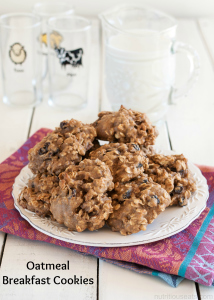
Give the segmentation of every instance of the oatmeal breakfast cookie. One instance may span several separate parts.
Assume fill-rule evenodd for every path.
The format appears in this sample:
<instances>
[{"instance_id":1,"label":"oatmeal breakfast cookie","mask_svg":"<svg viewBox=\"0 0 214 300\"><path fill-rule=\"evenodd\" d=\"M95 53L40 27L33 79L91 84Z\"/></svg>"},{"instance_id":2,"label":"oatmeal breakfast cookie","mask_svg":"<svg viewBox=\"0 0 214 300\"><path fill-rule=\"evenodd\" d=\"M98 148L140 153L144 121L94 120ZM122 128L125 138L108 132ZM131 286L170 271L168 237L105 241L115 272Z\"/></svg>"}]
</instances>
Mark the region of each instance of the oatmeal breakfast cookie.
<instances>
[{"instance_id":1,"label":"oatmeal breakfast cookie","mask_svg":"<svg viewBox=\"0 0 214 300\"><path fill-rule=\"evenodd\" d=\"M106 144L102 146L96 150L91 152L90 155L91 159L95 159L97 158L107 164L110 169L115 182L124 182L128 181L133 178L138 176L145 171L144 170L148 168L148 158L145 157L143 152L137 144L131 143L126 144L118 143L109 143L111 144Z\"/></svg>"},{"instance_id":2,"label":"oatmeal breakfast cookie","mask_svg":"<svg viewBox=\"0 0 214 300\"><path fill-rule=\"evenodd\" d=\"M171 198L171 205L176 205L183 206L187 205L188 201L190 198L192 193L196 190L196 186L195 181L190 172L187 163L187 159L182 155L172 155L166 156L159 154L157 154L149 157L149 168L145 171L153 180L155 182L161 185L170 194Z\"/></svg>"},{"instance_id":3,"label":"oatmeal breakfast cookie","mask_svg":"<svg viewBox=\"0 0 214 300\"><path fill-rule=\"evenodd\" d=\"M171 200L169 195L160 185L155 183L144 174L140 177L127 183L116 183L114 190L111 194L113 202L113 212L107 221L107 223L110 227L112 231L119 231L122 235L126 235L136 233L142 230L146 230L147 225L152 223L157 216L169 205Z\"/></svg>"},{"instance_id":4,"label":"oatmeal breakfast cookie","mask_svg":"<svg viewBox=\"0 0 214 300\"><path fill-rule=\"evenodd\" d=\"M89 125L73 119L69 121L64 121L60 123L60 127L55 129L52 133L50 133L45 137L31 149L29 151L28 155L29 163L29 167L34 174L46 172L50 174L55 174L57 175L66 169L69 165L79 163L88 150L93 147L93 141L96 136L96 132L93 126Z\"/></svg>"},{"instance_id":5,"label":"oatmeal breakfast cookie","mask_svg":"<svg viewBox=\"0 0 214 300\"><path fill-rule=\"evenodd\" d=\"M80 232L88 229L92 231L103 227L110 214L112 211L112 201L106 192L111 191L114 187L110 170L106 164L97 159L95 160L85 159L78 165L71 165L64 172L59 175L59 186L52 190L51 206L50 209L57 222L66 226L71 230L74 230Z\"/></svg>"},{"instance_id":6,"label":"oatmeal breakfast cookie","mask_svg":"<svg viewBox=\"0 0 214 300\"><path fill-rule=\"evenodd\" d=\"M18 202L22 207L34 212L38 215L43 217L52 215L51 214L50 209L50 205L51 191L53 188L58 186L59 180L57 176L54 176L50 175L44 173L44 174L40 175L42 174L35 175L37 176L32 179L28 180L28 185L23 189L19 196L18 201Z\"/></svg>"},{"instance_id":7,"label":"oatmeal breakfast cookie","mask_svg":"<svg viewBox=\"0 0 214 300\"><path fill-rule=\"evenodd\" d=\"M196 186L195 181L193 177L189 172L184 178L181 178L181 180L175 182L175 186L174 190L170 193L171 199L171 204L169 205L185 206L188 204L188 200L190 199L192 194L196 191Z\"/></svg>"},{"instance_id":8,"label":"oatmeal breakfast cookie","mask_svg":"<svg viewBox=\"0 0 214 300\"><path fill-rule=\"evenodd\" d=\"M99 139L98 141L95 137L95 141L94 139L92 148L89 149L86 153L84 157L85 158L90 158L90 153L93 151L97 150L100 146Z\"/></svg>"},{"instance_id":9,"label":"oatmeal breakfast cookie","mask_svg":"<svg viewBox=\"0 0 214 300\"><path fill-rule=\"evenodd\" d=\"M94 127L96 128L97 134L98 139L105 140L116 143L116 142L125 143L135 143L146 147L149 145L153 145L158 134L156 127L152 125L146 114L142 113L129 109L129 110L122 106L121 106L120 110L116 112L103 111L98 114L99 119L93 123Z\"/></svg>"},{"instance_id":10,"label":"oatmeal breakfast cookie","mask_svg":"<svg viewBox=\"0 0 214 300\"><path fill-rule=\"evenodd\" d=\"M149 157L152 155L155 155L156 153L154 147L151 145L150 145L146 147L145 147L141 145L139 145L140 149L143 153L144 156ZM134 146L137 147L137 146L138 145Z\"/></svg>"}]
</instances>

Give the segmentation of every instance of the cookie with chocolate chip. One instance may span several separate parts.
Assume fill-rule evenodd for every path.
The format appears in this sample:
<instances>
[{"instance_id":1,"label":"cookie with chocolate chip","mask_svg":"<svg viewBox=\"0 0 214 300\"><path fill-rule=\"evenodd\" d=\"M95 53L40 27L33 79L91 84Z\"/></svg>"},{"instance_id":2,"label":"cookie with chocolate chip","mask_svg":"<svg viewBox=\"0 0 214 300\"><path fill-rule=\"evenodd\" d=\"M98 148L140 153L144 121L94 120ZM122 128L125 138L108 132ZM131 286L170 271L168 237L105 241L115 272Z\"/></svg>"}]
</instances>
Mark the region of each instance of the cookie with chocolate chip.
<instances>
[{"instance_id":1,"label":"cookie with chocolate chip","mask_svg":"<svg viewBox=\"0 0 214 300\"><path fill-rule=\"evenodd\" d=\"M148 176L143 174L142 176L136 179L126 183L116 183L114 190L111 194L113 202L113 213L109 217L107 223L112 231L119 231L123 235L127 235L131 234L136 233L142 230L146 230L147 225L152 223L157 217L160 213L164 211L171 201L170 196L160 185L153 182Z\"/></svg>"},{"instance_id":2,"label":"cookie with chocolate chip","mask_svg":"<svg viewBox=\"0 0 214 300\"><path fill-rule=\"evenodd\" d=\"M194 179L191 173L188 171L186 175L179 180L176 180L175 182L175 186L174 190L170 193L171 199L171 204L169 205L185 206L188 204L189 198L190 200L192 195L196 190L196 184Z\"/></svg>"},{"instance_id":3,"label":"cookie with chocolate chip","mask_svg":"<svg viewBox=\"0 0 214 300\"><path fill-rule=\"evenodd\" d=\"M159 154L157 154L149 157L149 167L146 171L149 177L153 179L153 181L161 185L170 195L172 200L170 205L176 205L183 206L187 205L188 201L193 193L196 189L195 181L190 172L188 168L187 159L182 155L171 155L167 156Z\"/></svg>"},{"instance_id":4,"label":"cookie with chocolate chip","mask_svg":"<svg viewBox=\"0 0 214 300\"><path fill-rule=\"evenodd\" d=\"M125 144L121 143L109 143L111 144L106 144L102 146L96 150L90 153L90 157L93 159L98 159L102 161L107 164L111 171L115 183L116 182L126 182L133 178L138 176L144 172L144 170L148 168L148 159L138 145L133 143L129 143Z\"/></svg>"},{"instance_id":5,"label":"cookie with chocolate chip","mask_svg":"<svg viewBox=\"0 0 214 300\"><path fill-rule=\"evenodd\" d=\"M29 163L29 167L34 174L42 173L47 172L48 174L57 175L64 170L70 165L79 163L88 150L93 147L93 141L96 136L96 132L93 126L89 125L73 119L69 121L64 121L60 123L60 127L56 128L52 133L50 133L45 137L31 149L29 151L28 155Z\"/></svg>"},{"instance_id":6,"label":"cookie with chocolate chip","mask_svg":"<svg viewBox=\"0 0 214 300\"><path fill-rule=\"evenodd\" d=\"M127 143L134 143L146 147L149 145L153 145L158 134L156 127L152 125L145 113L141 113L130 109L127 109L123 106L121 106L120 110L116 112L112 112L106 111L100 112L98 116L100 118L93 123L93 124L96 129L98 139L112 142Z\"/></svg>"},{"instance_id":7,"label":"cookie with chocolate chip","mask_svg":"<svg viewBox=\"0 0 214 300\"><path fill-rule=\"evenodd\" d=\"M88 229L92 231L103 227L110 214L112 211L112 201L106 192L111 191L114 187L110 170L106 164L97 159L95 160L85 159L78 165L70 166L63 172L59 175L59 186L52 190L51 206L50 209L57 222L66 226L71 230L80 232Z\"/></svg>"},{"instance_id":8,"label":"cookie with chocolate chip","mask_svg":"<svg viewBox=\"0 0 214 300\"><path fill-rule=\"evenodd\" d=\"M51 216L50 207L50 198L51 200L52 192L51 194L52 189L58 186L59 180L57 176L54 176L50 175L43 173L45 174L41 174L35 175L37 176L33 178L28 181L28 185L24 188L20 194L18 199L18 203L24 208L34 212L38 215L43 217L50 216Z\"/></svg>"}]
</instances>

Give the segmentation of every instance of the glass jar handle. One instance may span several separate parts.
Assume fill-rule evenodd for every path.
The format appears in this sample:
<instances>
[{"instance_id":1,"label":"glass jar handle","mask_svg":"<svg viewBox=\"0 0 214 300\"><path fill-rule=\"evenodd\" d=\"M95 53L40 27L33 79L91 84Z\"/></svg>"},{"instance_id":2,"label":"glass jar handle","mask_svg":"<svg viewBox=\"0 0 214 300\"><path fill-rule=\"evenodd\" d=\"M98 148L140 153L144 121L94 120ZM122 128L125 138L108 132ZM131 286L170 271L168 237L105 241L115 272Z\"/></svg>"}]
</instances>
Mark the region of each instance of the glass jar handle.
<instances>
[{"instance_id":1,"label":"glass jar handle","mask_svg":"<svg viewBox=\"0 0 214 300\"><path fill-rule=\"evenodd\" d=\"M175 42L172 47L172 53L174 54L178 53L182 53L186 54L188 59L189 59L190 65L190 72L189 77L187 81L184 85L179 88L177 88L173 87L170 99L170 104L171 104L175 103L175 99L185 95L190 91L198 79L200 70L200 59L198 54L196 50L191 46L181 42Z\"/></svg>"}]
</instances>

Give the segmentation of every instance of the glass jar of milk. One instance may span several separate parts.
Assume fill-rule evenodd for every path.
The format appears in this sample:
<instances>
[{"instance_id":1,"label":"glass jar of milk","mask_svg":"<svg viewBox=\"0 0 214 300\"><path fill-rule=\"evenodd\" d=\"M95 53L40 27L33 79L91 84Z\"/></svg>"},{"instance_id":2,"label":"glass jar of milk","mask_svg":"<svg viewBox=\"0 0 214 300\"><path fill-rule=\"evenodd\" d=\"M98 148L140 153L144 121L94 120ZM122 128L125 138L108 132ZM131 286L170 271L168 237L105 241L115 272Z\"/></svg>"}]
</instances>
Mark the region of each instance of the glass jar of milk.
<instances>
[{"instance_id":1,"label":"glass jar of milk","mask_svg":"<svg viewBox=\"0 0 214 300\"><path fill-rule=\"evenodd\" d=\"M108 99L111 104L113 110L118 110L121 104L128 108L130 108L147 113L152 122L156 122L164 117L167 111L168 105L175 99L187 93L198 77L199 69L199 59L195 50L191 47L185 44L175 41L176 35L177 24L175 19L161 12L151 9L143 7L137 7L129 5L122 5L100 14L103 26L105 87ZM186 53L190 61L191 65L190 73L188 81L184 86L178 89L175 88L175 55L178 51Z\"/></svg>"}]
</instances>

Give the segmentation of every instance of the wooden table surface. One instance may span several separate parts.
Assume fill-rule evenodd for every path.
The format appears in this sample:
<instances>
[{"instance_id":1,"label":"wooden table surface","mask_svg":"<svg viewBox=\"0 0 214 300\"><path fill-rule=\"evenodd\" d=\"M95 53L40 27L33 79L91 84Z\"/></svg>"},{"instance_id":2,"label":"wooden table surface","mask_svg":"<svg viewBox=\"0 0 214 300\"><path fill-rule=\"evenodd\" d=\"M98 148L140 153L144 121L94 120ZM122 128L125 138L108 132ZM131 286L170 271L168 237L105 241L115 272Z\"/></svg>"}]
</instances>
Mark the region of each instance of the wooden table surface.
<instances>
[{"instance_id":1,"label":"wooden table surface","mask_svg":"<svg viewBox=\"0 0 214 300\"><path fill-rule=\"evenodd\" d=\"M173 288L159 278L138 274L107 263L94 257L84 256L73 251L45 243L25 240L14 236L1 233L0 238L1 265L0 274L0 299L53 299L73 299L77 300L90 299L108 300L121 299L147 299L214 299L214 288L205 287L188 280L183 280L177 288ZM158 128L160 133L157 143L159 147L176 150L178 152L183 153L194 162L198 164L214 165L214 141L213 137L214 115L214 19L180 19L178 29L178 40L188 43L197 49L201 59L201 73L198 81L188 96L178 99L177 104L171 106L165 122ZM49 107L47 103L47 95L44 95L43 103L35 109L17 109L6 106L0 101L0 161L4 160L25 142L28 137L41 127L54 128L63 119L75 118L85 122L90 122L96 119L97 114L101 109L105 109L106 104L102 81L101 40L99 22L93 19L92 49L89 92L88 98L89 102L87 108L75 113L57 111ZM37 277L56 276L56 271L28 271L25 264L31 260L38 263L61 263L70 260L70 271L58 271L59 276L68 277L75 275L94 279L94 284L85 286L71 285L43 285L39 286L2 285L2 276L7 275L11 277L21 277L25 275L32 276L34 272ZM188 71L188 63L187 67L178 68L178 81L182 83L182 79ZM178 57L179 61L183 61L185 65L185 57Z\"/></svg>"}]
</instances>

